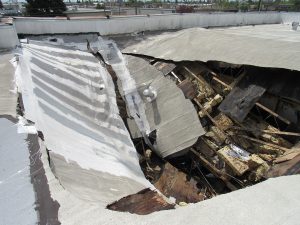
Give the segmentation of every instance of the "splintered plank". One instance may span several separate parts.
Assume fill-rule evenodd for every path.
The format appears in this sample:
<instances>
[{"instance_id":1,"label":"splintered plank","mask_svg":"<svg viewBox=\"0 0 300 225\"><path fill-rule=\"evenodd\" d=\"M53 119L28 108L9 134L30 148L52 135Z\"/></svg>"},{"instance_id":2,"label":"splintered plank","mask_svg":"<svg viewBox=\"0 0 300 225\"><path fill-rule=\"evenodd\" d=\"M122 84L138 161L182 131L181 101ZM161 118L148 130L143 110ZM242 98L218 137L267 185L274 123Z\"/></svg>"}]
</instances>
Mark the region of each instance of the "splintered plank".
<instances>
[{"instance_id":1,"label":"splintered plank","mask_svg":"<svg viewBox=\"0 0 300 225\"><path fill-rule=\"evenodd\" d=\"M146 215L152 213L156 211L172 209L176 208L174 204L170 204L164 200L164 198L155 191L151 190L147 188L135 194L124 197L117 201L107 206L107 209L123 212L128 212L141 215Z\"/></svg>"},{"instance_id":2,"label":"splintered plank","mask_svg":"<svg viewBox=\"0 0 300 225\"><path fill-rule=\"evenodd\" d=\"M232 156L231 155L231 151L232 151L229 146L225 146L225 147L221 149L218 151L218 155L230 166L235 173L236 174L240 176L246 172L249 168L247 164L241 160Z\"/></svg>"},{"instance_id":3,"label":"splintered plank","mask_svg":"<svg viewBox=\"0 0 300 225\"><path fill-rule=\"evenodd\" d=\"M300 155L298 155L292 159L288 161L282 162L273 166L268 172L267 174L267 178L276 177L280 176L291 175L300 174Z\"/></svg>"},{"instance_id":4,"label":"splintered plank","mask_svg":"<svg viewBox=\"0 0 300 225\"><path fill-rule=\"evenodd\" d=\"M153 185L166 196L169 197L173 197L176 199L176 203L182 202L191 203L195 203L204 200L204 196L201 194L199 194L199 190L197 187L197 182L193 179L187 180L187 176L185 173L181 172L169 163L166 163L162 174L158 181Z\"/></svg>"}]
</instances>

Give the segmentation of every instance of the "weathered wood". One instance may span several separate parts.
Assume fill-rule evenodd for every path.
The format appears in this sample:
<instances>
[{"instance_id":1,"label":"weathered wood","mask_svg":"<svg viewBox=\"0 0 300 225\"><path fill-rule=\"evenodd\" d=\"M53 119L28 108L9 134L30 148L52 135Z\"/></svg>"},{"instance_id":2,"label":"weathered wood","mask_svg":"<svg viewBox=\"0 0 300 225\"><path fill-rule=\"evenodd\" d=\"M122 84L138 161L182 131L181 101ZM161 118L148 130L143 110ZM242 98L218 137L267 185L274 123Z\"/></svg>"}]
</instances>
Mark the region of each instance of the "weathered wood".
<instances>
[{"instance_id":1,"label":"weathered wood","mask_svg":"<svg viewBox=\"0 0 300 225\"><path fill-rule=\"evenodd\" d=\"M222 85L226 87L226 88L231 90L233 88L231 86L222 81L218 78L215 76L214 75L212 79Z\"/></svg>"},{"instance_id":2,"label":"weathered wood","mask_svg":"<svg viewBox=\"0 0 300 225\"><path fill-rule=\"evenodd\" d=\"M276 163L281 163L287 161L288 161L294 158L300 154L300 152L290 152L292 153L288 153L281 156L277 158L272 162Z\"/></svg>"},{"instance_id":3,"label":"weathered wood","mask_svg":"<svg viewBox=\"0 0 300 225\"><path fill-rule=\"evenodd\" d=\"M249 170L249 166L248 166L247 162L245 162L241 160L234 157L230 156L230 151L232 151L230 147L229 146L225 146L225 147L221 149L217 152L219 157L233 170L234 174L240 176L244 174L245 172Z\"/></svg>"},{"instance_id":4,"label":"weathered wood","mask_svg":"<svg viewBox=\"0 0 300 225\"><path fill-rule=\"evenodd\" d=\"M222 127L220 126L219 125L210 115L205 109L203 105L196 99L193 99L200 108L206 115L216 127L217 127L221 130L223 135L227 137L227 135L224 131Z\"/></svg>"},{"instance_id":5,"label":"weathered wood","mask_svg":"<svg viewBox=\"0 0 300 225\"><path fill-rule=\"evenodd\" d=\"M191 99L195 98L197 94L196 91L195 85L190 81L186 79L184 80L178 84L178 86L182 91L187 99Z\"/></svg>"},{"instance_id":6,"label":"weathered wood","mask_svg":"<svg viewBox=\"0 0 300 225\"><path fill-rule=\"evenodd\" d=\"M283 147L278 145L263 141L255 138L249 137L245 135L241 135L237 134L239 136L252 141L262 144L267 145L271 147L276 148L285 152L291 150L287 148L285 148Z\"/></svg>"},{"instance_id":7,"label":"weathered wood","mask_svg":"<svg viewBox=\"0 0 300 225\"><path fill-rule=\"evenodd\" d=\"M232 120L227 116L223 113L219 113L218 115L214 117L214 119L219 126L225 131L227 130L234 125Z\"/></svg>"},{"instance_id":8,"label":"weathered wood","mask_svg":"<svg viewBox=\"0 0 300 225\"><path fill-rule=\"evenodd\" d=\"M198 157L204 167L210 171L214 176L221 179L226 185L229 189L233 191L238 189L229 181L229 180L228 176L223 172L219 170L207 160L200 154L194 149L193 148L189 149Z\"/></svg>"},{"instance_id":9,"label":"weathered wood","mask_svg":"<svg viewBox=\"0 0 300 225\"><path fill-rule=\"evenodd\" d=\"M188 73L203 85L207 86L206 85L206 83L195 74L190 70L186 67L184 65L183 68L188 72L190 72Z\"/></svg>"},{"instance_id":10,"label":"weathered wood","mask_svg":"<svg viewBox=\"0 0 300 225\"><path fill-rule=\"evenodd\" d=\"M300 174L300 155L297 155L296 157L288 161L282 162L278 164L276 164L269 170L267 174L267 178L276 177L285 175L289 175Z\"/></svg>"},{"instance_id":11,"label":"weathered wood","mask_svg":"<svg viewBox=\"0 0 300 225\"><path fill-rule=\"evenodd\" d=\"M289 125L291 122L288 120L284 118L275 112L273 112L273 111L269 109L265 106L258 102L256 102L255 105L267 112L273 116L279 119L285 123ZM232 86L229 85L219 79L214 77L213 79L222 85L231 90L232 90Z\"/></svg>"},{"instance_id":12,"label":"weathered wood","mask_svg":"<svg viewBox=\"0 0 300 225\"><path fill-rule=\"evenodd\" d=\"M204 94L205 94L206 97L209 96L213 95L215 93L213 89L210 86L200 75L200 77L198 76L188 68L185 66L181 67L186 71L187 71L189 75L190 75L199 82L200 86L201 86L200 91Z\"/></svg>"},{"instance_id":13,"label":"weathered wood","mask_svg":"<svg viewBox=\"0 0 300 225\"><path fill-rule=\"evenodd\" d=\"M256 106L257 106L262 109L269 113L275 117L279 119L289 125L291 122L288 120L282 117L276 113L266 107L260 103L258 102L256 102Z\"/></svg>"},{"instance_id":14,"label":"weathered wood","mask_svg":"<svg viewBox=\"0 0 300 225\"><path fill-rule=\"evenodd\" d=\"M149 188L141 191L135 194L127 196L113 203L108 205L107 208L111 210L123 212L128 212L143 215L149 214L153 212L163 210L173 209L175 208L175 204L170 204L164 200L165 199L161 196L155 191L151 190Z\"/></svg>"},{"instance_id":15,"label":"weathered wood","mask_svg":"<svg viewBox=\"0 0 300 225\"><path fill-rule=\"evenodd\" d=\"M269 134L285 135L290 136L299 136L300 138L300 133L291 132L275 131L266 130L254 129L242 127L231 126L233 127L230 127L231 129L240 130L248 131L253 132L259 132Z\"/></svg>"},{"instance_id":16,"label":"weathered wood","mask_svg":"<svg viewBox=\"0 0 300 225\"><path fill-rule=\"evenodd\" d=\"M182 202L191 203L195 203L204 200L204 195L200 193L199 194L199 189L197 187L197 183L193 178L189 180L188 181L187 176L185 173L181 172L176 168L169 163L166 163L163 169L162 175L160 177L157 182L154 183L154 186L163 194L168 197L173 197L176 199L176 203Z\"/></svg>"}]
</instances>

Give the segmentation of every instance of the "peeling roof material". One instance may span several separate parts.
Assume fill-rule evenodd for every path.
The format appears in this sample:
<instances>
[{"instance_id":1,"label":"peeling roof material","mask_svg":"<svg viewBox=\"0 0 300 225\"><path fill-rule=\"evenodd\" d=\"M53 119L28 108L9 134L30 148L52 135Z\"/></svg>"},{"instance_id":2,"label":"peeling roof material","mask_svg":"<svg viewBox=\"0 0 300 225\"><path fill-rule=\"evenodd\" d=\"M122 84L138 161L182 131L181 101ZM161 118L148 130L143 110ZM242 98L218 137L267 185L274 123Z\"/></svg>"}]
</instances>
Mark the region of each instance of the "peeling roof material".
<instances>
[{"instance_id":1,"label":"peeling roof material","mask_svg":"<svg viewBox=\"0 0 300 225\"><path fill-rule=\"evenodd\" d=\"M18 86L22 94L25 110L25 117L34 122L38 130L42 131L45 138L45 143L50 152L55 173L62 185L74 194L90 201L100 201L108 203L151 186L144 176L139 166L137 154L128 132L121 118L117 107L114 86L110 76L106 70L92 54L66 47L53 45L31 40L29 44L24 44L17 71L18 79Z\"/></svg>"},{"instance_id":2,"label":"peeling roof material","mask_svg":"<svg viewBox=\"0 0 300 225\"><path fill-rule=\"evenodd\" d=\"M156 134L157 148L158 152L163 158L179 152L193 145L201 135L205 133L200 122L196 111L192 103L189 99L186 99L180 88L178 88L174 82L167 78L153 66L143 59L132 56L126 56L127 67L137 86L138 91L143 98L147 119L150 125L151 132L152 131L156 130ZM156 92L157 96L153 101L149 102L143 94L144 89L151 87ZM129 126L134 137L137 133L134 126ZM130 125L133 123L129 122Z\"/></svg>"}]
</instances>

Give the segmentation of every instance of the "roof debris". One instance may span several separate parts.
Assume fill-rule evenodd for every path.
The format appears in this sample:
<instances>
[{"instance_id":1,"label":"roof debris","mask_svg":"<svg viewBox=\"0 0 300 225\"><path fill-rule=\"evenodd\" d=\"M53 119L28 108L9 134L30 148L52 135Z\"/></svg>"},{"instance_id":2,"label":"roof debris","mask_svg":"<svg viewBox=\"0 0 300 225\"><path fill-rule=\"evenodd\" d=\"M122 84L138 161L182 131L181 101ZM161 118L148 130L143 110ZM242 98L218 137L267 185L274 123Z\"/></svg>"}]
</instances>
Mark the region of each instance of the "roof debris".
<instances>
[{"instance_id":1,"label":"roof debris","mask_svg":"<svg viewBox=\"0 0 300 225\"><path fill-rule=\"evenodd\" d=\"M237 49L233 46L232 55L228 54L226 43L237 41L237 46L243 44L241 40L247 36L248 42L247 47L252 48L259 38L246 32L242 35L230 29L223 33L218 30L190 29L162 36L157 40L153 40L144 46L138 45L124 50L132 55L122 54L114 42L95 36L92 44L88 41L87 51L80 43L80 51L72 45L65 45L61 40L56 43L33 41L22 45L23 51L20 57L18 73L25 111L25 117L33 121L39 133L43 132L45 143L50 149L49 157L56 174L63 185L73 191L82 198L104 202L108 209L145 215L157 211L175 208L175 203L181 206L211 198L217 195L240 189L275 176L299 173L300 153L300 120L299 71L293 71L288 69L300 70L295 64L299 60L291 57L290 42L271 39L272 45L276 43L287 47L284 52L282 62L270 62L268 58L260 59L253 58L256 53L268 54L259 49L252 52L243 59L236 53ZM176 55L176 49L169 46L177 40L190 40L189 44L197 47L184 49ZM217 43L202 44L199 51L198 40L210 40L217 35L221 35L223 39ZM100 181L95 184L91 183L95 176ZM144 49L153 45L157 45L155 49ZM223 55L229 56L227 63ZM76 188L71 188L77 180Z\"/></svg>"},{"instance_id":2,"label":"roof debris","mask_svg":"<svg viewBox=\"0 0 300 225\"><path fill-rule=\"evenodd\" d=\"M174 209L175 205L170 203L166 202L162 196L155 191L149 189L145 189L135 194L127 196L107 206L108 209L117 211L135 213L135 214L144 215L149 214L153 212L163 210Z\"/></svg>"},{"instance_id":3,"label":"roof debris","mask_svg":"<svg viewBox=\"0 0 300 225\"><path fill-rule=\"evenodd\" d=\"M187 99L193 103L206 134L200 136L197 142L187 149L191 151L172 157L168 157L161 161L157 159L157 155L153 154L145 160L141 160L141 165L146 176L160 191L168 197L175 197L176 203L183 202L189 203L203 200L224 193L248 186L264 180L273 175L287 173L292 174L300 172L296 169L288 170L283 168L297 167L283 163L297 158L299 160L294 164L300 163L299 157L300 149L297 144L299 140L299 103L296 94L289 94L289 109L293 114L282 114L280 104L287 104L286 96L279 91L274 91L275 87L282 86L279 74L285 73L284 80L294 79L297 73L289 70L260 68L251 66L231 64L219 62L210 63L181 61L173 63L177 66L167 74L159 75L168 78L180 88ZM261 99L270 96L276 98L277 106L269 108L261 103ZM137 150L143 155L142 147L147 148L135 141ZM194 196L199 196L191 200L183 196ZM190 177L190 181L184 181L183 177ZM157 141L157 136L152 136L153 142ZM297 115L297 118L291 119L290 115ZM274 79L266 78L273 75ZM173 170L176 166L180 171ZM191 189L193 194L187 194ZM186 188L179 188L186 184ZM160 59L154 59L157 63ZM158 171L153 170L158 167ZM167 96L171 98L172 94Z\"/></svg>"},{"instance_id":4,"label":"roof debris","mask_svg":"<svg viewBox=\"0 0 300 225\"><path fill-rule=\"evenodd\" d=\"M164 158L176 154L180 154L189 147L191 147L204 132L196 112L195 108L190 100L186 99L180 88L178 88L174 82L164 76L164 74L151 65L146 61L140 58L132 56L126 56L127 67L136 84L138 91L142 97L143 102L147 119L150 125L151 132L155 131L156 135L156 140L153 145L155 145L156 153ZM144 90L151 87L156 92L156 96L155 100L149 102L143 94ZM137 133L133 126L129 127L131 133L133 134Z\"/></svg>"}]
</instances>

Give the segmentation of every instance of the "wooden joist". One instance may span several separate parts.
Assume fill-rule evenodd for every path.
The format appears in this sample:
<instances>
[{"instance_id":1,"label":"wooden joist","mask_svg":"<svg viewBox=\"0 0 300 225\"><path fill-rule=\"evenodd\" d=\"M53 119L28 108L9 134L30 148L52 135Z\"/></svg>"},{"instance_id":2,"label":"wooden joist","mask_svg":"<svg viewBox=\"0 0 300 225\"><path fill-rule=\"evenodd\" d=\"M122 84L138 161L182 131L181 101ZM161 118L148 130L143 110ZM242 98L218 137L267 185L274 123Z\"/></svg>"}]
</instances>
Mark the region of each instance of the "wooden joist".
<instances>
[{"instance_id":1,"label":"wooden joist","mask_svg":"<svg viewBox=\"0 0 300 225\"><path fill-rule=\"evenodd\" d=\"M226 185L229 189L233 191L238 189L229 181L229 178L223 171L219 170L206 159L194 149L193 148L189 149L198 157L204 167L210 171L214 176L221 179Z\"/></svg>"},{"instance_id":2,"label":"wooden joist","mask_svg":"<svg viewBox=\"0 0 300 225\"><path fill-rule=\"evenodd\" d=\"M236 134L236 135L252 141L257 143L262 144L278 149L284 151L282 152L290 151L290 149L288 148L283 147L278 145L267 142L254 138L244 135L242 135Z\"/></svg>"},{"instance_id":3,"label":"wooden joist","mask_svg":"<svg viewBox=\"0 0 300 225\"><path fill-rule=\"evenodd\" d=\"M241 130L252 132L259 132L269 134L285 135L290 136L299 136L300 138L300 133L292 132L276 131L267 130L253 129L243 127L239 127L233 126L234 127L230 127L232 128L230 129Z\"/></svg>"}]
</instances>

